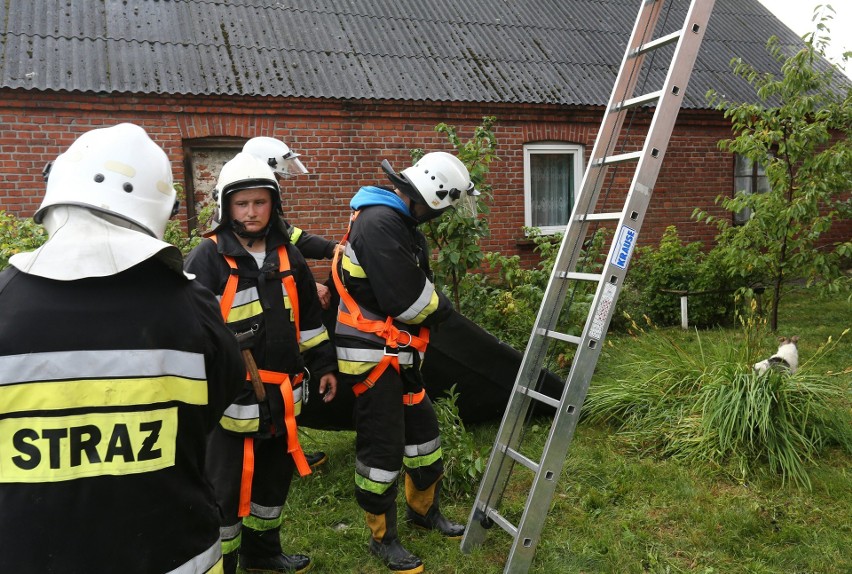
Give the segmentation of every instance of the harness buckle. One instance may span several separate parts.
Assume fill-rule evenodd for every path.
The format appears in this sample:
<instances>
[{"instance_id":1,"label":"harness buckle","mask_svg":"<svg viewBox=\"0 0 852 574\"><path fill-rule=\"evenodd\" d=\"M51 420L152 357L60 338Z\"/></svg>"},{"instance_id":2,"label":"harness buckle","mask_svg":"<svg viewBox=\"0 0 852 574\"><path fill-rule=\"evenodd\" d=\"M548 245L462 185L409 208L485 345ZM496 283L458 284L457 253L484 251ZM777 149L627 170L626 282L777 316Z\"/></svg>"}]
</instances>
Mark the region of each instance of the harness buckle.
<instances>
[{"instance_id":1,"label":"harness buckle","mask_svg":"<svg viewBox=\"0 0 852 574\"><path fill-rule=\"evenodd\" d=\"M413 337L410 332L403 330L399 330L399 334L404 334L408 336L408 340L406 343L402 344L398 343L398 347L401 348L405 348L410 346L413 340Z\"/></svg>"},{"instance_id":2,"label":"harness buckle","mask_svg":"<svg viewBox=\"0 0 852 574\"><path fill-rule=\"evenodd\" d=\"M399 352L399 347L384 346L384 355L387 356L398 356Z\"/></svg>"}]
</instances>

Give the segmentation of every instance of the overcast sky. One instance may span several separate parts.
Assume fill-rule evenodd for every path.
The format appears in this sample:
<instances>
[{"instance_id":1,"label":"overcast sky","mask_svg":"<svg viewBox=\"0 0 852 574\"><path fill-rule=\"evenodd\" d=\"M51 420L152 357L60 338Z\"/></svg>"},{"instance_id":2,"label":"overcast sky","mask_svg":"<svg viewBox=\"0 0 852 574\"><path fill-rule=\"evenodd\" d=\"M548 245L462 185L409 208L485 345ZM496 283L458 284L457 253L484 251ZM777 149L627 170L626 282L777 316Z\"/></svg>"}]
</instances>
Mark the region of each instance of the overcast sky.
<instances>
[{"instance_id":1,"label":"overcast sky","mask_svg":"<svg viewBox=\"0 0 852 574\"><path fill-rule=\"evenodd\" d=\"M800 36L813 31L816 27L812 19L816 5L829 5L835 10L834 19L827 24L831 32L830 36L832 40L827 55L836 63L840 61L840 56L843 52L852 50L852 0L758 0L771 11L784 23ZM847 65L846 75L852 74L849 63Z\"/></svg>"}]
</instances>

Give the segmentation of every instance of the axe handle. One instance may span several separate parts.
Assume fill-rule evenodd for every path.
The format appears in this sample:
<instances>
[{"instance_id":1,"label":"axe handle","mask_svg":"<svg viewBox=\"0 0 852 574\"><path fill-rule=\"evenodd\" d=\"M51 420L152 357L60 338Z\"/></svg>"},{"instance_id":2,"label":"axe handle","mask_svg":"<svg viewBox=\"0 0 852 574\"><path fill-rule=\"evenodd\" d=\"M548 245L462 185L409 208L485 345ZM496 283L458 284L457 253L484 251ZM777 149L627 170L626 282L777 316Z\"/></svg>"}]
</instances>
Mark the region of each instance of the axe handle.
<instances>
[{"instance_id":1,"label":"axe handle","mask_svg":"<svg viewBox=\"0 0 852 574\"><path fill-rule=\"evenodd\" d=\"M242 352L243 359L253 387L254 391L259 402L265 401L266 397L265 389L260 376L257 366L250 349L243 349Z\"/></svg>"}]
</instances>

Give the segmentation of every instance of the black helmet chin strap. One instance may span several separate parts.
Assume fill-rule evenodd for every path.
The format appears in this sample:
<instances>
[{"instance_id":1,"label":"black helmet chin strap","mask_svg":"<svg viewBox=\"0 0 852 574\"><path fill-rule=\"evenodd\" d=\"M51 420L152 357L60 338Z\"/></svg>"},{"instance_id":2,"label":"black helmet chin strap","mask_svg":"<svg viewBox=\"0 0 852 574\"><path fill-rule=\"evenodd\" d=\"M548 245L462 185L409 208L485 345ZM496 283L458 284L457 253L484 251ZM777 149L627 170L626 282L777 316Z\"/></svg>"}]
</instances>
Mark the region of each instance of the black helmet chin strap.
<instances>
[{"instance_id":1,"label":"black helmet chin strap","mask_svg":"<svg viewBox=\"0 0 852 574\"><path fill-rule=\"evenodd\" d=\"M261 231L255 232L249 232L241 221L235 220L231 220L231 227L238 236L248 239L248 247L252 247L255 241L266 237L271 227L271 223L264 227Z\"/></svg>"}]
</instances>

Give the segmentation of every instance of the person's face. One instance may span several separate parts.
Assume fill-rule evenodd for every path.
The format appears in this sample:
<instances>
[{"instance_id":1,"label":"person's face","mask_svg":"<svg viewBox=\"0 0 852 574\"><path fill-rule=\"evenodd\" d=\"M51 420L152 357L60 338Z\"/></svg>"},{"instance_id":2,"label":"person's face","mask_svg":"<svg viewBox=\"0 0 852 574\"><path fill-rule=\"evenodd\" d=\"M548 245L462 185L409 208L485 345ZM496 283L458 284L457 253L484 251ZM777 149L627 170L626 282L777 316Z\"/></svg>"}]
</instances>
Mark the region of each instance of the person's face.
<instances>
[{"instance_id":1,"label":"person's face","mask_svg":"<svg viewBox=\"0 0 852 574\"><path fill-rule=\"evenodd\" d=\"M241 222L249 232L258 232L264 229L269 223L272 211L272 203L269 190L262 188L251 188L236 192L231 196L230 211L231 218Z\"/></svg>"}]
</instances>

